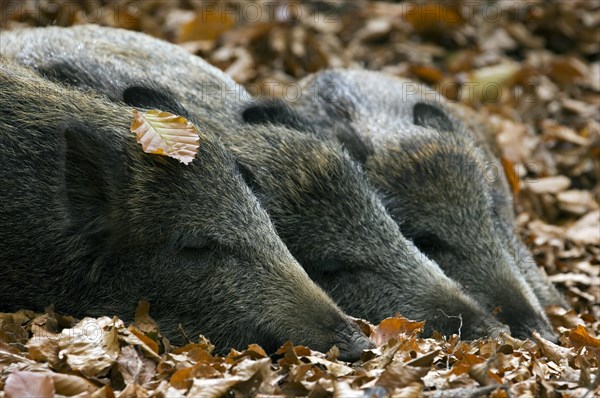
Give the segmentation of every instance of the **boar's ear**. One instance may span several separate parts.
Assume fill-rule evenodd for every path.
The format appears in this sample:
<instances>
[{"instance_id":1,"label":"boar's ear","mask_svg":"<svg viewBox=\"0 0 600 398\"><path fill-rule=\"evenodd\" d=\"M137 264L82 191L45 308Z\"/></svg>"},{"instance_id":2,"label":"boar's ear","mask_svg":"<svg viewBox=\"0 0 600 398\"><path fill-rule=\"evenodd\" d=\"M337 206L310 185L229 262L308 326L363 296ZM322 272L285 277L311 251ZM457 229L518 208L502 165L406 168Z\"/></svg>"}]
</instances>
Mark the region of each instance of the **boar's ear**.
<instances>
[{"instance_id":1,"label":"boar's ear","mask_svg":"<svg viewBox=\"0 0 600 398\"><path fill-rule=\"evenodd\" d=\"M444 110L444 109L437 105L424 102L417 102L413 108L413 121L415 125L432 128L438 131L453 131L455 126L452 121Z\"/></svg>"},{"instance_id":2,"label":"boar's ear","mask_svg":"<svg viewBox=\"0 0 600 398\"><path fill-rule=\"evenodd\" d=\"M123 92L123 102L128 105L135 108L149 109L154 109L172 113L189 119L189 113L169 90L161 87L157 87L152 84L142 84L127 87Z\"/></svg>"},{"instance_id":3,"label":"boar's ear","mask_svg":"<svg viewBox=\"0 0 600 398\"><path fill-rule=\"evenodd\" d=\"M73 228L99 242L103 241L110 228L110 203L118 190L119 182L119 175L124 176L124 164L123 159L115 159L122 150L117 147L117 143L94 130L94 126L69 123L64 129L64 168L63 173L66 198L66 205L71 223Z\"/></svg>"},{"instance_id":4,"label":"boar's ear","mask_svg":"<svg viewBox=\"0 0 600 398\"><path fill-rule=\"evenodd\" d=\"M300 131L316 134L313 123L291 107L282 100L274 99L256 101L251 104L242 111L242 117L245 122L252 124L273 124L283 126Z\"/></svg>"}]
</instances>

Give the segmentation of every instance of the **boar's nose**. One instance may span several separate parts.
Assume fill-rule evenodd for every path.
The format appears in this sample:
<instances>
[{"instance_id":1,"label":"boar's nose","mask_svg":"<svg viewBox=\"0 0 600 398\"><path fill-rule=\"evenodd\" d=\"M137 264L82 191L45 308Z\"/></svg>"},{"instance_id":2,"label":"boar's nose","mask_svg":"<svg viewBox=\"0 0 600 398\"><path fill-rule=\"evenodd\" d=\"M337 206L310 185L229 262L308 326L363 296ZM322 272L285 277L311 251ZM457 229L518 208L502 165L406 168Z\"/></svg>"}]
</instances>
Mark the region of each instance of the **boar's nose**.
<instances>
[{"instance_id":1,"label":"boar's nose","mask_svg":"<svg viewBox=\"0 0 600 398\"><path fill-rule=\"evenodd\" d=\"M535 324L518 327L511 327L512 335L520 339L524 340L532 337L532 332L535 331L543 338L553 343L558 343L558 338L549 325L547 325L543 322L536 322Z\"/></svg>"},{"instance_id":2,"label":"boar's nose","mask_svg":"<svg viewBox=\"0 0 600 398\"><path fill-rule=\"evenodd\" d=\"M350 336L336 344L340 351L339 359L345 361L350 362L354 362L360 359L361 354L365 350L375 348L375 344L363 334L357 330L352 332Z\"/></svg>"}]
</instances>

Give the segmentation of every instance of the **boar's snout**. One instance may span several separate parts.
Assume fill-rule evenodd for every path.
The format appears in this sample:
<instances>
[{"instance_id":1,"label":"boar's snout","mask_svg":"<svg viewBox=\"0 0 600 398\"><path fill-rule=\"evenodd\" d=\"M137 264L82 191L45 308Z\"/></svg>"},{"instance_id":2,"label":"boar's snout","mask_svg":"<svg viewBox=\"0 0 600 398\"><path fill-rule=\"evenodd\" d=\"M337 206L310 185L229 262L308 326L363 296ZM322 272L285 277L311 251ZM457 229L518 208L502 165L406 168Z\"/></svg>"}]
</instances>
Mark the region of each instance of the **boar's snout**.
<instances>
[{"instance_id":1,"label":"boar's snout","mask_svg":"<svg viewBox=\"0 0 600 398\"><path fill-rule=\"evenodd\" d=\"M368 338L354 325L348 325L339 335L339 341L334 344L339 348L340 352L339 359L350 362L354 362L360 359L361 354L365 350L375 348L374 343Z\"/></svg>"}]
</instances>

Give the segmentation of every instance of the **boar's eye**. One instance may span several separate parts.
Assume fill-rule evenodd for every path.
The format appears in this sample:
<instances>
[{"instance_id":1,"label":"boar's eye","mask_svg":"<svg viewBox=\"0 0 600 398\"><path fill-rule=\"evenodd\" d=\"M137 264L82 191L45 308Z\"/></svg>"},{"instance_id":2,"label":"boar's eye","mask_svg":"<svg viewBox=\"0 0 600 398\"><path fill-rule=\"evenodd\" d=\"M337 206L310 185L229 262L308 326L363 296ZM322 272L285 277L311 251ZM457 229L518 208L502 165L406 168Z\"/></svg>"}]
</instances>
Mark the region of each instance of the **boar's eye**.
<instances>
[{"instance_id":1,"label":"boar's eye","mask_svg":"<svg viewBox=\"0 0 600 398\"><path fill-rule=\"evenodd\" d=\"M349 271L354 268L353 264L347 261L336 259L329 259L325 258L325 259L318 260L313 263L311 268L317 273L322 274L330 274L337 273L345 271Z\"/></svg>"},{"instance_id":2,"label":"boar's eye","mask_svg":"<svg viewBox=\"0 0 600 398\"><path fill-rule=\"evenodd\" d=\"M239 171L244 181L255 193L259 191L259 185L255 176L252 170L247 166L237 160L236 164Z\"/></svg>"},{"instance_id":3,"label":"boar's eye","mask_svg":"<svg viewBox=\"0 0 600 398\"><path fill-rule=\"evenodd\" d=\"M221 250L220 246L217 242L210 239L202 239L197 241L188 243L183 246L177 251L178 255L188 259L192 261L207 261L216 253Z\"/></svg>"}]
</instances>

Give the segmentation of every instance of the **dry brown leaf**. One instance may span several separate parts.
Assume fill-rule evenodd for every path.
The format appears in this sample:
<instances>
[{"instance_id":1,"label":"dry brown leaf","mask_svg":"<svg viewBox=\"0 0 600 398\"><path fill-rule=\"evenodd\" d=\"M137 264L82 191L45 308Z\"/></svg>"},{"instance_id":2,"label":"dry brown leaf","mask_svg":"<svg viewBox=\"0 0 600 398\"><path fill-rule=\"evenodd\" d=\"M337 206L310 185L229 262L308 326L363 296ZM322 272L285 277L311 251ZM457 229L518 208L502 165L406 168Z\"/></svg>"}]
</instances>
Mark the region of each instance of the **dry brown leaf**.
<instances>
[{"instance_id":1,"label":"dry brown leaf","mask_svg":"<svg viewBox=\"0 0 600 398\"><path fill-rule=\"evenodd\" d=\"M401 334L413 334L422 330L425 323L410 320L400 316L385 319L375 328L369 338L379 347L384 346L391 338L396 338Z\"/></svg>"},{"instance_id":2,"label":"dry brown leaf","mask_svg":"<svg viewBox=\"0 0 600 398\"><path fill-rule=\"evenodd\" d=\"M553 326L557 327L559 326L567 328L573 328L580 324L583 324L584 322L577 314L573 309L568 310L562 307L558 306L552 306L545 309L548 316L551 321Z\"/></svg>"},{"instance_id":3,"label":"dry brown leaf","mask_svg":"<svg viewBox=\"0 0 600 398\"><path fill-rule=\"evenodd\" d=\"M422 4L414 3L410 4L403 18L412 25L416 31L421 33L434 32L444 32L462 25L465 21L458 8L451 5L437 2L430 2Z\"/></svg>"},{"instance_id":4,"label":"dry brown leaf","mask_svg":"<svg viewBox=\"0 0 600 398\"><path fill-rule=\"evenodd\" d=\"M59 363L58 353L59 355L59 348L58 343L59 335L47 332L45 333L35 334L26 344L28 351L29 357L34 360L40 362L47 362L54 366Z\"/></svg>"},{"instance_id":5,"label":"dry brown leaf","mask_svg":"<svg viewBox=\"0 0 600 398\"><path fill-rule=\"evenodd\" d=\"M138 384L143 385L151 380L154 375L156 370L156 366L155 362L143 356L134 346L126 346L122 348L117 361L117 369L121 374L126 385L127 384Z\"/></svg>"},{"instance_id":6,"label":"dry brown leaf","mask_svg":"<svg viewBox=\"0 0 600 398\"><path fill-rule=\"evenodd\" d=\"M204 378L194 378L188 396L194 397L209 398L218 397L222 396L232 388L241 383L248 381L255 376L267 381L267 383L277 381L271 368L271 362L269 358L265 358L254 361L249 359L245 359L239 363L231 370L231 374L228 373L221 378L214 378L210 379Z\"/></svg>"},{"instance_id":7,"label":"dry brown leaf","mask_svg":"<svg viewBox=\"0 0 600 398\"><path fill-rule=\"evenodd\" d=\"M516 77L520 69L519 64L512 62L507 62L478 69L471 72L461 92L464 99L469 102L498 102L503 91L503 86L510 84Z\"/></svg>"},{"instance_id":8,"label":"dry brown leaf","mask_svg":"<svg viewBox=\"0 0 600 398\"><path fill-rule=\"evenodd\" d=\"M585 327L579 324L577 327L569 332L569 339L572 345L577 348L583 347L587 347L600 348L600 339L590 336Z\"/></svg>"},{"instance_id":9,"label":"dry brown leaf","mask_svg":"<svg viewBox=\"0 0 600 398\"><path fill-rule=\"evenodd\" d=\"M442 80L443 76L441 71L438 68L430 66L419 65L411 68L411 72L420 79L427 83L432 84L437 83Z\"/></svg>"},{"instance_id":10,"label":"dry brown leaf","mask_svg":"<svg viewBox=\"0 0 600 398\"><path fill-rule=\"evenodd\" d=\"M557 194L558 203L562 211L581 216L593 210L598 210L598 204L590 191L576 190L568 190Z\"/></svg>"},{"instance_id":11,"label":"dry brown leaf","mask_svg":"<svg viewBox=\"0 0 600 398\"><path fill-rule=\"evenodd\" d=\"M525 180L524 183L528 190L537 194L549 193L556 194L560 192L565 191L571 184L570 179L564 176L556 176L552 177L541 178L533 180Z\"/></svg>"},{"instance_id":12,"label":"dry brown leaf","mask_svg":"<svg viewBox=\"0 0 600 398\"><path fill-rule=\"evenodd\" d=\"M222 7L201 7L201 10L197 12L193 18L180 27L179 33L176 39L179 43L192 41L205 40L215 41L222 33L230 30L236 23L235 19Z\"/></svg>"},{"instance_id":13,"label":"dry brown leaf","mask_svg":"<svg viewBox=\"0 0 600 398\"><path fill-rule=\"evenodd\" d=\"M154 340L147 336L142 332L132 325L131 324L128 328L128 332L129 331L134 335L142 342L143 342L145 346L151 349L151 350L154 354L158 354L158 344Z\"/></svg>"},{"instance_id":14,"label":"dry brown leaf","mask_svg":"<svg viewBox=\"0 0 600 398\"><path fill-rule=\"evenodd\" d=\"M319 365L327 370L327 372L336 377L341 377L351 375L355 371L350 367L343 363L335 361L331 361L316 355L309 356L303 357L303 360L307 360L314 364Z\"/></svg>"},{"instance_id":15,"label":"dry brown leaf","mask_svg":"<svg viewBox=\"0 0 600 398\"><path fill-rule=\"evenodd\" d=\"M462 356L462 358L453 364L452 368L451 373L456 375L460 375L464 373L468 373L471 369L472 366L486 362L484 358L480 356L467 353Z\"/></svg>"},{"instance_id":16,"label":"dry brown leaf","mask_svg":"<svg viewBox=\"0 0 600 398\"><path fill-rule=\"evenodd\" d=\"M506 176L510 186L513 194L518 194L521 189L521 185L519 176L515 169L515 165L506 158L502 157L501 161L505 175Z\"/></svg>"},{"instance_id":17,"label":"dry brown leaf","mask_svg":"<svg viewBox=\"0 0 600 398\"><path fill-rule=\"evenodd\" d=\"M117 396L117 398L132 398L147 397L151 394L147 389L139 385L135 384L128 384Z\"/></svg>"},{"instance_id":18,"label":"dry brown leaf","mask_svg":"<svg viewBox=\"0 0 600 398\"><path fill-rule=\"evenodd\" d=\"M349 316L349 317L359 328L366 336L370 336L375 326L366 320L364 319L359 318L355 318L351 316Z\"/></svg>"},{"instance_id":19,"label":"dry brown leaf","mask_svg":"<svg viewBox=\"0 0 600 398\"><path fill-rule=\"evenodd\" d=\"M26 397L47 398L53 398L55 391L52 377L46 373L42 373L23 371L19 371L9 374L4 387L5 398L22 398Z\"/></svg>"},{"instance_id":20,"label":"dry brown leaf","mask_svg":"<svg viewBox=\"0 0 600 398\"><path fill-rule=\"evenodd\" d=\"M97 319L89 318L85 318L72 329L64 329L61 333L58 343L60 350L59 355L59 359L65 359L67 363L73 370L81 372L84 376L93 377L104 375L116 361L120 350L118 341L116 328L124 326L120 320L102 317Z\"/></svg>"},{"instance_id":21,"label":"dry brown leaf","mask_svg":"<svg viewBox=\"0 0 600 398\"><path fill-rule=\"evenodd\" d=\"M13 314L0 313L0 343L23 343L27 341L28 335L26 330L22 325L29 321L31 318L25 311L21 311Z\"/></svg>"},{"instance_id":22,"label":"dry brown leaf","mask_svg":"<svg viewBox=\"0 0 600 398\"><path fill-rule=\"evenodd\" d=\"M156 332L158 330L158 326L154 320L150 315L150 304L145 301L140 301L136 309L134 316L134 322L137 328L144 333Z\"/></svg>"},{"instance_id":23,"label":"dry brown leaf","mask_svg":"<svg viewBox=\"0 0 600 398\"><path fill-rule=\"evenodd\" d=\"M362 391L353 389L347 382L343 381L334 382L333 394L333 398L357 398L364 397L364 393Z\"/></svg>"},{"instance_id":24,"label":"dry brown leaf","mask_svg":"<svg viewBox=\"0 0 600 398\"><path fill-rule=\"evenodd\" d=\"M395 362L386 368L379 378L376 384L389 390L405 387L414 382L420 381L422 377L428 373L430 369L429 367L422 367L406 366L398 362Z\"/></svg>"},{"instance_id":25,"label":"dry brown leaf","mask_svg":"<svg viewBox=\"0 0 600 398\"><path fill-rule=\"evenodd\" d=\"M50 373L53 380L56 393L67 396L73 396L79 394L83 394L95 392L99 389L96 385L82 377L75 375L60 373Z\"/></svg>"},{"instance_id":26,"label":"dry brown leaf","mask_svg":"<svg viewBox=\"0 0 600 398\"><path fill-rule=\"evenodd\" d=\"M394 398L418 398L422 396L423 389L423 385L418 382L414 382L416 383L411 383L405 387L401 388L396 388L393 392L391 396Z\"/></svg>"},{"instance_id":27,"label":"dry brown leaf","mask_svg":"<svg viewBox=\"0 0 600 398\"><path fill-rule=\"evenodd\" d=\"M115 398L115 394L113 390L110 386L105 386L99 389L98 389L92 393L88 393L88 395L84 395L87 397L92 398ZM67 394L67 396L72 396L68 394Z\"/></svg>"},{"instance_id":28,"label":"dry brown leaf","mask_svg":"<svg viewBox=\"0 0 600 398\"><path fill-rule=\"evenodd\" d=\"M197 154L199 146L199 135L194 125L181 116L156 110L151 110L144 113L134 109L134 120L130 128L131 131L136 134L136 139L146 153L155 154L172 157L187 165L194 160Z\"/></svg>"},{"instance_id":29,"label":"dry brown leaf","mask_svg":"<svg viewBox=\"0 0 600 398\"><path fill-rule=\"evenodd\" d=\"M566 237L573 242L586 245L600 245L600 211L593 211L584 216L566 230Z\"/></svg>"},{"instance_id":30,"label":"dry brown leaf","mask_svg":"<svg viewBox=\"0 0 600 398\"><path fill-rule=\"evenodd\" d=\"M542 122L542 128L546 137L548 138L552 138L582 146L586 146L590 144L589 138L583 136L578 134L575 130L566 126L558 124L558 123L552 120L546 120Z\"/></svg>"},{"instance_id":31,"label":"dry brown leaf","mask_svg":"<svg viewBox=\"0 0 600 398\"><path fill-rule=\"evenodd\" d=\"M510 162L517 165L524 165L531 161L534 150L538 144L538 140L530 134L526 125L507 119L491 118L492 121L499 132L497 137L497 141L502 151L504 158Z\"/></svg>"},{"instance_id":32,"label":"dry brown leaf","mask_svg":"<svg viewBox=\"0 0 600 398\"><path fill-rule=\"evenodd\" d=\"M440 349L436 349L428 353L418 357L406 363L407 366L423 367L427 367L431 366L435 358L437 357L441 350Z\"/></svg>"},{"instance_id":33,"label":"dry brown leaf","mask_svg":"<svg viewBox=\"0 0 600 398\"><path fill-rule=\"evenodd\" d=\"M183 389L188 390L192 385L192 379L197 378L218 378L223 376L222 373L217 370L211 366L201 363L199 363L192 367L180 369L173 374L170 380L172 386L178 389Z\"/></svg>"},{"instance_id":34,"label":"dry brown leaf","mask_svg":"<svg viewBox=\"0 0 600 398\"><path fill-rule=\"evenodd\" d=\"M588 74L588 69L584 63L575 57L568 57L560 58L558 57L553 59L550 67L549 76L555 81L561 84L572 84L579 81Z\"/></svg>"},{"instance_id":35,"label":"dry brown leaf","mask_svg":"<svg viewBox=\"0 0 600 398\"><path fill-rule=\"evenodd\" d=\"M211 355L212 351L214 350L214 346L206 340L202 343L191 343L184 346L173 349L173 354L180 354L184 353L190 361L197 363L213 363L219 360Z\"/></svg>"},{"instance_id":36,"label":"dry brown leaf","mask_svg":"<svg viewBox=\"0 0 600 398\"><path fill-rule=\"evenodd\" d=\"M557 364L560 364L562 360L569 361L575 357L575 353L572 348L568 348L562 347L549 341L545 339L538 333L534 331L532 334L537 344L540 348L543 354L549 359Z\"/></svg>"}]
</instances>

